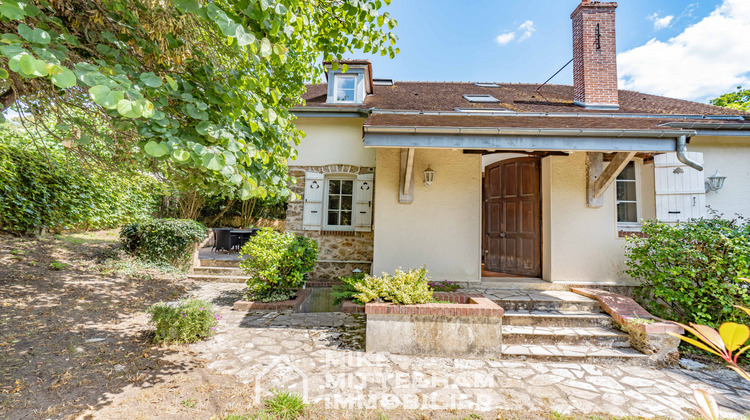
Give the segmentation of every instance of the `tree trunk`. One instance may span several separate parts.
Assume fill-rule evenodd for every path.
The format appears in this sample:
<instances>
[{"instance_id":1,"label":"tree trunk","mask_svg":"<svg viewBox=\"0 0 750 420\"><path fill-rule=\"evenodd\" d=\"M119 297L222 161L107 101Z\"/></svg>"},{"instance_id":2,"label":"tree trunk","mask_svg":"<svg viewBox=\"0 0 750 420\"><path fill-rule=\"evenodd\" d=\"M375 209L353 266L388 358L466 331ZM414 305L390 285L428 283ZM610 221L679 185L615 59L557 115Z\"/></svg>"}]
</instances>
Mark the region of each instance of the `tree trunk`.
<instances>
[{"instance_id":1,"label":"tree trunk","mask_svg":"<svg viewBox=\"0 0 750 420\"><path fill-rule=\"evenodd\" d=\"M0 107L1 105L0 113L3 112L12 105L15 101L16 97L15 93L13 89L9 89L1 94L0 95Z\"/></svg>"},{"instance_id":2,"label":"tree trunk","mask_svg":"<svg viewBox=\"0 0 750 420\"><path fill-rule=\"evenodd\" d=\"M209 221L209 226L213 226L228 210L234 203L235 199L229 199L226 206L224 208L221 212Z\"/></svg>"}]
</instances>

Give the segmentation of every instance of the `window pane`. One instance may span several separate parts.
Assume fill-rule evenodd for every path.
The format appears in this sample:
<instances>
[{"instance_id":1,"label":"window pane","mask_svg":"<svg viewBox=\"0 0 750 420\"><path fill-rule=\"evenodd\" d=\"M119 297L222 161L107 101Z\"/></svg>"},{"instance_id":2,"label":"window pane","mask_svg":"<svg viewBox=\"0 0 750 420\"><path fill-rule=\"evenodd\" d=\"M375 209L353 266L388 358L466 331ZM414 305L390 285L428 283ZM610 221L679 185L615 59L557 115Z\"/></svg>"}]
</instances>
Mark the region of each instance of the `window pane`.
<instances>
[{"instance_id":1,"label":"window pane","mask_svg":"<svg viewBox=\"0 0 750 420\"><path fill-rule=\"evenodd\" d=\"M355 77L344 77L338 76L336 80L336 91L335 93L337 101L354 101L355 85Z\"/></svg>"},{"instance_id":2,"label":"window pane","mask_svg":"<svg viewBox=\"0 0 750 420\"><path fill-rule=\"evenodd\" d=\"M328 214L328 225L338 225L338 212L336 211L329 211Z\"/></svg>"},{"instance_id":3,"label":"window pane","mask_svg":"<svg viewBox=\"0 0 750 420\"><path fill-rule=\"evenodd\" d=\"M341 181L342 183L342 194L352 194L353 188L353 181Z\"/></svg>"},{"instance_id":4,"label":"window pane","mask_svg":"<svg viewBox=\"0 0 750 420\"><path fill-rule=\"evenodd\" d=\"M352 225L351 216L351 212L347 211L342 211L341 214L341 225L351 226Z\"/></svg>"},{"instance_id":5,"label":"window pane","mask_svg":"<svg viewBox=\"0 0 750 420\"><path fill-rule=\"evenodd\" d=\"M338 210L340 205L340 196L333 196L333 195L329 197L329 204L328 206L329 210Z\"/></svg>"},{"instance_id":6,"label":"window pane","mask_svg":"<svg viewBox=\"0 0 750 420\"><path fill-rule=\"evenodd\" d=\"M340 194L340 189L341 181L337 180L330 180L329 183L329 194Z\"/></svg>"},{"instance_id":7,"label":"window pane","mask_svg":"<svg viewBox=\"0 0 750 420\"><path fill-rule=\"evenodd\" d=\"M637 208L636 203L617 203L617 222L631 222L633 223L638 222L637 217Z\"/></svg>"},{"instance_id":8,"label":"window pane","mask_svg":"<svg viewBox=\"0 0 750 420\"><path fill-rule=\"evenodd\" d=\"M616 186L617 188L617 200L626 201L636 201L636 182L618 181Z\"/></svg>"},{"instance_id":9,"label":"window pane","mask_svg":"<svg viewBox=\"0 0 750 420\"><path fill-rule=\"evenodd\" d=\"M617 177L618 180L635 180L635 166L633 162L630 162Z\"/></svg>"},{"instance_id":10,"label":"window pane","mask_svg":"<svg viewBox=\"0 0 750 420\"><path fill-rule=\"evenodd\" d=\"M341 209L344 210L351 210L352 208L352 196L342 196L341 199Z\"/></svg>"}]
</instances>

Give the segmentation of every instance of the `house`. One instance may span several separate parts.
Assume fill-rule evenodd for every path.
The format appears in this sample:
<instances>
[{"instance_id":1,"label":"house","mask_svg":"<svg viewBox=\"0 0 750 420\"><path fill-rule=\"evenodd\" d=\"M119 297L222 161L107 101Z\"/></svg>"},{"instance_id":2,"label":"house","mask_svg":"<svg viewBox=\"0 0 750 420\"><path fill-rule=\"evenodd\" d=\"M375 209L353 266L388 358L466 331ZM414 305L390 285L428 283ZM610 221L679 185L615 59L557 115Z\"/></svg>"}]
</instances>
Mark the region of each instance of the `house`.
<instances>
[{"instance_id":1,"label":"house","mask_svg":"<svg viewBox=\"0 0 750 420\"><path fill-rule=\"evenodd\" d=\"M304 105L294 109L297 127L308 135L298 147L298 159L289 162L299 200L288 203L287 229L320 241L320 256L312 278L334 278L358 269L376 274L425 265L434 280L480 282L490 276L539 278L549 282L621 285L633 282L623 271L626 236L637 231L643 218L674 222L706 215L706 206L725 214L750 216L750 116L732 109L618 89L615 40L615 4L585 0L572 12L574 86L494 83L404 82L375 78L370 61L347 60L348 72L327 63L327 83L308 86ZM710 176L717 170L727 179L719 191L706 191Z\"/></svg>"}]
</instances>

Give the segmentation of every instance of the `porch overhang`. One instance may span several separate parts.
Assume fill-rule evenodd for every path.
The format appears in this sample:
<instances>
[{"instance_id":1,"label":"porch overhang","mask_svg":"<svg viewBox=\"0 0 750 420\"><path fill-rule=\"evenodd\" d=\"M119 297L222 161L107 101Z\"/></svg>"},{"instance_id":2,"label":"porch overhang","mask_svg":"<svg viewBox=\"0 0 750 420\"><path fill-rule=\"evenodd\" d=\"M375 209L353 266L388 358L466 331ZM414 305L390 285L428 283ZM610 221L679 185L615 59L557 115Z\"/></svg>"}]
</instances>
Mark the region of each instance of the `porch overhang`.
<instances>
[{"instance_id":1,"label":"porch overhang","mask_svg":"<svg viewBox=\"0 0 750 420\"><path fill-rule=\"evenodd\" d=\"M693 131L687 130L597 130L575 129L518 129L484 128L422 127L388 127L364 126L364 146L379 148L430 148L510 150L529 151L579 151L602 152L650 152L654 153L675 152L677 148L677 139L681 136L691 137L697 134Z\"/></svg>"}]
</instances>

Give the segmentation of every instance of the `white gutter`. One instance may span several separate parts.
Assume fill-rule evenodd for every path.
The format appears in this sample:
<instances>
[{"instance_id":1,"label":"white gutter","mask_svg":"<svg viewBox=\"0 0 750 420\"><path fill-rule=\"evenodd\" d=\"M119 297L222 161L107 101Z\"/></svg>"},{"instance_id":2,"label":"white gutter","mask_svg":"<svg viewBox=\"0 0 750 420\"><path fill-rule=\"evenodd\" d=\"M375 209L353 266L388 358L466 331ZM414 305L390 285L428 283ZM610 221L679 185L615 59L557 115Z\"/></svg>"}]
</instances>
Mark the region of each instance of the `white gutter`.
<instances>
[{"instance_id":1,"label":"white gutter","mask_svg":"<svg viewBox=\"0 0 750 420\"><path fill-rule=\"evenodd\" d=\"M700 164L692 160L686 156L687 148L687 136L683 135L677 138L677 142L676 155L679 161L699 171L703 171L703 165Z\"/></svg>"},{"instance_id":2,"label":"white gutter","mask_svg":"<svg viewBox=\"0 0 750 420\"><path fill-rule=\"evenodd\" d=\"M566 129L524 128L482 127L452 127L430 126L364 126L364 133L369 134L453 134L478 135L519 136L551 136L574 137L602 137L675 138L688 135L693 136L698 133L681 130L636 130L614 129Z\"/></svg>"}]
</instances>

